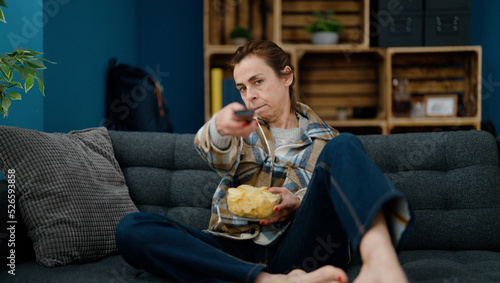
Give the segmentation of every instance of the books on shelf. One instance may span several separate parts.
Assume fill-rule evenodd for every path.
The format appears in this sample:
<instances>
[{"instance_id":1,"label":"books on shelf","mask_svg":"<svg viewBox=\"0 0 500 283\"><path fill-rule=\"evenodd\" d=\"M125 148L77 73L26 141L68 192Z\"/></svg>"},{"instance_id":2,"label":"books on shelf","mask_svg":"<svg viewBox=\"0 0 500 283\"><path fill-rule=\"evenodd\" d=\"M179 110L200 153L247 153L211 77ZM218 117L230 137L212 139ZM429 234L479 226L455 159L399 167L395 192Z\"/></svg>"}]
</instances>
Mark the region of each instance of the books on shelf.
<instances>
[{"instance_id":1,"label":"books on shelf","mask_svg":"<svg viewBox=\"0 0 500 283\"><path fill-rule=\"evenodd\" d=\"M211 113L212 115L218 111L223 107L233 102L237 102L241 104L244 104L240 94L236 87L235 83L233 78L223 78L223 70L220 68L211 68Z\"/></svg>"},{"instance_id":2,"label":"books on shelf","mask_svg":"<svg viewBox=\"0 0 500 283\"><path fill-rule=\"evenodd\" d=\"M223 70L220 68L212 68L211 71L211 112L212 116L214 114L222 108L222 88Z\"/></svg>"}]
</instances>

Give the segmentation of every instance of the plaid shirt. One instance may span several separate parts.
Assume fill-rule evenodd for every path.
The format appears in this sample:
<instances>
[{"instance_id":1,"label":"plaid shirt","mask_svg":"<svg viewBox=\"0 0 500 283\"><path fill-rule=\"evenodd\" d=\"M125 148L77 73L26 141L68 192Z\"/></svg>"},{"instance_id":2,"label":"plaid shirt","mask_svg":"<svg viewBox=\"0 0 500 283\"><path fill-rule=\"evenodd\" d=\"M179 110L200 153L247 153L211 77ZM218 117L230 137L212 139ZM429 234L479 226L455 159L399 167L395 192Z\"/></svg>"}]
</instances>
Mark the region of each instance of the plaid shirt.
<instances>
[{"instance_id":1,"label":"plaid shirt","mask_svg":"<svg viewBox=\"0 0 500 283\"><path fill-rule=\"evenodd\" d=\"M212 208L212 214L207 232L218 235L236 239L251 239L258 244L265 245L269 244L282 234L288 225L288 221L262 226L255 222L247 221L230 214L224 204L224 198L228 189L243 184L248 184L257 187L284 187L298 195L306 190L310 181L317 160L325 144L339 133L326 124L305 104L298 103L297 114L306 117L309 121L307 128L297 143L286 146L287 153L278 158L275 154L273 139L269 126L260 119L258 129L247 138L233 138L228 149L220 150L213 144L209 134L209 124L205 124L198 132L195 138L195 145L198 151L205 161L221 175L222 179L213 197Z\"/></svg>"}]
</instances>

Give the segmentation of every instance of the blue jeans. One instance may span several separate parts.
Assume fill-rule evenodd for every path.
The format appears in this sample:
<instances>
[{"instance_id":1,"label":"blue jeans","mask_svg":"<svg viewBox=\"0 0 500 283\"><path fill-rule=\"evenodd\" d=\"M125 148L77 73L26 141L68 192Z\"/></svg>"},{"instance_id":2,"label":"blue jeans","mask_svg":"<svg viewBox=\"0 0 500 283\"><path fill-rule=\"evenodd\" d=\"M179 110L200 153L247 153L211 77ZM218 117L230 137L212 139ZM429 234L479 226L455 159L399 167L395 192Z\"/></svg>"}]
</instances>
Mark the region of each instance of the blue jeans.
<instances>
[{"instance_id":1,"label":"blue jeans","mask_svg":"<svg viewBox=\"0 0 500 283\"><path fill-rule=\"evenodd\" d=\"M233 240L216 236L182 225L162 215L142 212L127 215L119 224L116 233L116 243L119 251L127 262L137 268L143 269L153 274L183 282L253 282L261 271L273 273L285 273L297 268L310 271L325 265L345 267L349 260L351 246L356 250L364 233L368 230L375 215L393 199L405 199L374 163L368 158L360 141L352 134L343 134L328 142L319 158L308 189L286 232L278 240L267 246L256 245L252 240ZM408 237L408 225L401 238L400 245Z\"/></svg>"}]
</instances>

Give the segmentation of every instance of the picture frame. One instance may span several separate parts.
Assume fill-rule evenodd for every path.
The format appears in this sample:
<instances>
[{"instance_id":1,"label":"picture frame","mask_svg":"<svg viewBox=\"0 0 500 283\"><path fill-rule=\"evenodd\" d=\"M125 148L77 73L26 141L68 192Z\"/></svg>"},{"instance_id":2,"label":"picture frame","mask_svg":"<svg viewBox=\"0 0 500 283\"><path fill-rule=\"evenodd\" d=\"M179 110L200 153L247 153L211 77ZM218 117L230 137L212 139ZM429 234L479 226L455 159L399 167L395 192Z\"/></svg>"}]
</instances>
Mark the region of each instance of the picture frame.
<instances>
[{"instance_id":1,"label":"picture frame","mask_svg":"<svg viewBox=\"0 0 500 283\"><path fill-rule=\"evenodd\" d=\"M425 113L427 117L456 117L457 113L457 106L458 96L455 94L447 94L445 95L427 95L424 97L425 109Z\"/></svg>"}]
</instances>

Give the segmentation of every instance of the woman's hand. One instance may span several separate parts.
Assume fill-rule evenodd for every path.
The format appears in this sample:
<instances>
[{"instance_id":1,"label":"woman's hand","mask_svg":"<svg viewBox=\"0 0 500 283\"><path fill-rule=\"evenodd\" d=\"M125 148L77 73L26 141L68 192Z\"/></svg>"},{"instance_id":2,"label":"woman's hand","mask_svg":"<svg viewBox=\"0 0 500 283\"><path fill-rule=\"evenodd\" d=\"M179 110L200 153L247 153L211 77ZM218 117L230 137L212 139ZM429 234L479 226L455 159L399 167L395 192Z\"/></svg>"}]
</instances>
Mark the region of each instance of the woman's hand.
<instances>
[{"instance_id":1,"label":"woman's hand","mask_svg":"<svg viewBox=\"0 0 500 283\"><path fill-rule=\"evenodd\" d=\"M259 223L262 225L267 225L273 223L287 220L297 210L301 203L301 200L297 196L287 189L283 187L272 187L268 189L271 193L277 193L281 195L281 200L280 204L276 205L274 208L275 213L270 219L263 220Z\"/></svg>"},{"instance_id":2,"label":"woman's hand","mask_svg":"<svg viewBox=\"0 0 500 283\"><path fill-rule=\"evenodd\" d=\"M244 137L248 137L251 133L255 131L257 127L257 121L253 120L250 122L243 120L235 115L234 112L246 109L244 106L236 102L227 105L218 112L215 118L215 125L218 132L223 136Z\"/></svg>"}]
</instances>

